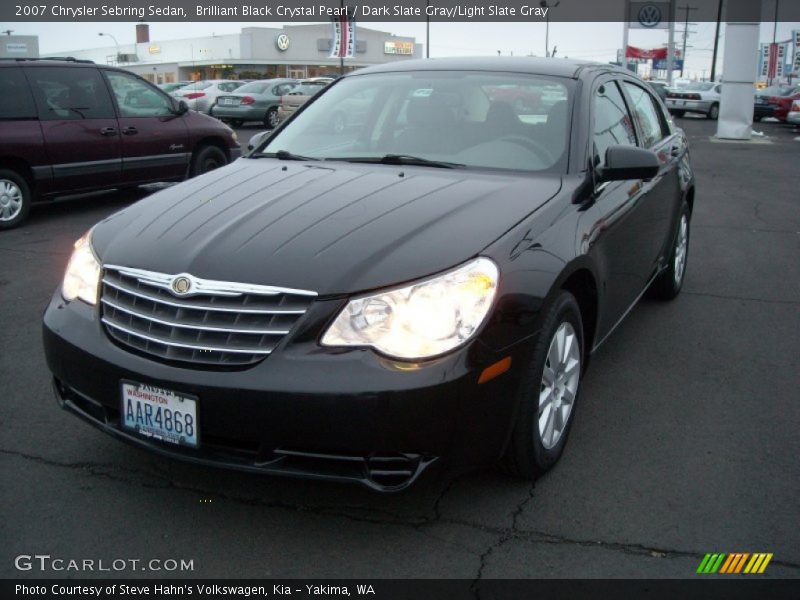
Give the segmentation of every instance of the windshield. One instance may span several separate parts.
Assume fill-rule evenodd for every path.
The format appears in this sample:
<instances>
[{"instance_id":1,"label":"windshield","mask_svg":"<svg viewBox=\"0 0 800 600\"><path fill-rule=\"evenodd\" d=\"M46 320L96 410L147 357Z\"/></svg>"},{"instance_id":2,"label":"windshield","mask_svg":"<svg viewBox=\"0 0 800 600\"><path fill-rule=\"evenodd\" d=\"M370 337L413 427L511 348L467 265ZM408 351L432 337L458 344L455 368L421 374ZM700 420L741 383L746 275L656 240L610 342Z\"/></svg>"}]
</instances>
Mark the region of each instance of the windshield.
<instances>
[{"instance_id":1,"label":"windshield","mask_svg":"<svg viewBox=\"0 0 800 600\"><path fill-rule=\"evenodd\" d=\"M313 95L319 91L324 88L328 84L322 83L318 83L310 82L308 83L301 83L291 90L290 94Z\"/></svg>"},{"instance_id":2,"label":"windshield","mask_svg":"<svg viewBox=\"0 0 800 600\"><path fill-rule=\"evenodd\" d=\"M512 73L453 71L423 71L373 74L348 77L331 86L258 150L261 154L303 157L324 160L350 160L381 162L380 158L416 159L414 164L459 166L534 171L564 168L566 160L572 80Z\"/></svg>"},{"instance_id":3,"label":"windshield","mask_svg":"<svg viewBox=\"0 0 800 600\"><path fill-rule=\"evenodd\" d=\"M703 82L692 82L685 87L686 90L703 91L708 91L712 89L714 85L713 83Z\"/></svg>"}]
</instances>

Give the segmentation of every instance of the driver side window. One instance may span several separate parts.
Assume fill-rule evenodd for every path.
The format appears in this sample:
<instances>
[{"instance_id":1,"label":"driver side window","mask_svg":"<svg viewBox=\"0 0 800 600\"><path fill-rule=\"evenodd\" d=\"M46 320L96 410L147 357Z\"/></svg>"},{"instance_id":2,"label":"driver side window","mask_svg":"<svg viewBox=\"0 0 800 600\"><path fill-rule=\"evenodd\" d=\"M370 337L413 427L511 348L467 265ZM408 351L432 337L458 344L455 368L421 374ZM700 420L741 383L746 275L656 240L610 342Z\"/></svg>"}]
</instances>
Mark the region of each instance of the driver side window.
<instances>
[{"instance_id":1,"label":"driver side window","mask_svg":"<svg viewBox=\"0 0 800 600\"><path fill-rule=\"evenodd\" d=\"M116 98L121 117L155 117L170 116L173 112L172 104L166 96L139 79L119 72L107 72L106 75Z\"/></svg>"},{"instance_id":2,"label":"driver side window","mask_svg":"<svg viewBox=\"0 0 800 600\"><path fill-rule=\"evenodd\" d=\"M606 149L614 145L625 145L636 146L637 142L632 118L616 82L606 82L598 88L594 96L593 162L595 166L604 165Z\"/></svg>"}]
</instances>

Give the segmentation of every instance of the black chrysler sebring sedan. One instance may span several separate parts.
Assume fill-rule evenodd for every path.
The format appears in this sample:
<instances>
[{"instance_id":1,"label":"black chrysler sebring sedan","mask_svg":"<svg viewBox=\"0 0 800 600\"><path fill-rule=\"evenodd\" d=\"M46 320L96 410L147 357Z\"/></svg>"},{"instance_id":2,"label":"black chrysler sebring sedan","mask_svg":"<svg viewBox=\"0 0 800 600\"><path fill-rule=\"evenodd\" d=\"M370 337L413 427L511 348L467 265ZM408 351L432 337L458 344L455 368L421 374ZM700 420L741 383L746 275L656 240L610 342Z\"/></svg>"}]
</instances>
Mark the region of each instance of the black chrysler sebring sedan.
<instances>
[{"instance_id":1,"label":"black chrysler sebring sedan","mask_svg":"<svg viewBox=\"0 0 800 600\"><path fill-rule=\"evenodd\" d=\"M64 408L115 437L166 456L245 471L354 482L382 491L403 490L433 465L498 465L529 479L552 467L563 451L578 402L581 380L591 355L645 292L668 301L679 293L685 273L694 188L686 137L671 121L661 100L637 77L613 66L560 59L493 58L410 61L364 69L336 81L235 163L154 194L101 221L77 241L63 280L44 316L44 345L57 399Z\"/></svg>"}]
</instances>

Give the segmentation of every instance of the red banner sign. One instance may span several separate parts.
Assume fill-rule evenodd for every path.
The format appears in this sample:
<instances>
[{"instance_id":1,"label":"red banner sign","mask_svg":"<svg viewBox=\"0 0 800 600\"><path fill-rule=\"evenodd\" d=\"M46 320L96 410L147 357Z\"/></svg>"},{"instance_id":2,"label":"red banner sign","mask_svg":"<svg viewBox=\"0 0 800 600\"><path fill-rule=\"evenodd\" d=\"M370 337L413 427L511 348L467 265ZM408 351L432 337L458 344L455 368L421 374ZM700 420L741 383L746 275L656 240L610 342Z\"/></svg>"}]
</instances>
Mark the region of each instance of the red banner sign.
<instances>
[{"instance_id":1,"label":"red banner sign","mask_svg":"<svg viewBox=\"0 0 800 600\"><path fill-rule=\"evenodd\" d=\"M666 59L668 52L667 47L651 49L644 49L631 46L627 46L626 58L643 59Z\"/></svg>"}]
</instances>

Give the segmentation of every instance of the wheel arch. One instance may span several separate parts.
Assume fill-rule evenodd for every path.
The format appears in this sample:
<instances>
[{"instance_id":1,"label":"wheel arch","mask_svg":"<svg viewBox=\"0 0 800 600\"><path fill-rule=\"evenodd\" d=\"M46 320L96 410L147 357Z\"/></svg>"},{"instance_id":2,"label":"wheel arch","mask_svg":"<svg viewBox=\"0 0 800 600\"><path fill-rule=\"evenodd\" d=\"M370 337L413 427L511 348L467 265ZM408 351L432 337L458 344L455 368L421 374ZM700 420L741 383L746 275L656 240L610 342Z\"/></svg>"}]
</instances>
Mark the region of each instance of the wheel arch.
<instances>
[{"instance_id":1,"label":"wheel arch","mask_svg":"<svg viewBox=\"0 0 800 600\"><path fill-rule=\"evenodd\" d=\"M35 194L36 183L31 166L24 160L18 157L10 156L0 156L0 169L10 169L20 174L26 181L32 193Z\"/></svg>"},{"instance_id":2,"label":"wheel arch","mask_svg":"<svg viewBox=\"0 0 800 600\"><path fill-rule=\"evenodd\" d=\"M560 282L557 289L567 291L575 297L580 309L583 329L584 347L584 360L587 365L595 341L597 329L599 303L598 286L597 279L592 270L585 265L580 265L566 275Z\"/></svg>"},{"instance_id":3,"label":"wheel arch","mask_svg":"<svg viewBox=\"0 0 800 600\"><path fill-rule=\"evenodd\" d=\"M196 155L199 150L205 146L209 146L210 145L218 147L226 156L229 162L231 159L230 148L221 137L214 135L209 135L201 138L196 141L192 150L192 158Z\"/></svg>"}]
</instances>

